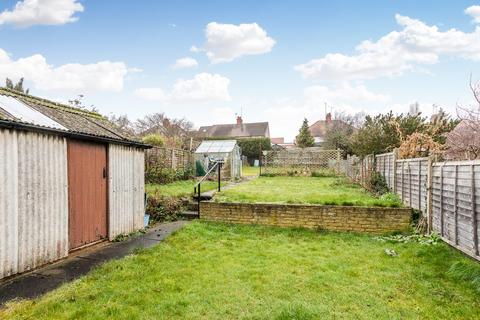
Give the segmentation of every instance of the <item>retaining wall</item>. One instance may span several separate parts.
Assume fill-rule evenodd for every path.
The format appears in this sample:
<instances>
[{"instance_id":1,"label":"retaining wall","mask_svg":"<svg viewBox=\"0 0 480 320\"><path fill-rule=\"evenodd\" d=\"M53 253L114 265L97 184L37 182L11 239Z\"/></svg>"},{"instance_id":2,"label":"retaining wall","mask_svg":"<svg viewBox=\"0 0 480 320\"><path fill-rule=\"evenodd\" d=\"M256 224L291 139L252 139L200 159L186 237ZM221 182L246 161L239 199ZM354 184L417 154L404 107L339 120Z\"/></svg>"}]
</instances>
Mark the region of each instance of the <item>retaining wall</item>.
<instances>
[{"instance_id":1,"label":"retaining wall","mask_svg":"<svg viewBox=\"0 0 480 320\"><path fill-rule=\"evenodd\" d=\"M208 202L200 202L200 218L204 220L222 222L246 224L255 224L286 227L300 227L312 229L322 229L336 231L349 231L379 234L405 230L409 227L411 220L411 209L405 208L366 207L348 206L314 205L284 204L262 204L240 203Z\"/></svg>"}]
</instances>

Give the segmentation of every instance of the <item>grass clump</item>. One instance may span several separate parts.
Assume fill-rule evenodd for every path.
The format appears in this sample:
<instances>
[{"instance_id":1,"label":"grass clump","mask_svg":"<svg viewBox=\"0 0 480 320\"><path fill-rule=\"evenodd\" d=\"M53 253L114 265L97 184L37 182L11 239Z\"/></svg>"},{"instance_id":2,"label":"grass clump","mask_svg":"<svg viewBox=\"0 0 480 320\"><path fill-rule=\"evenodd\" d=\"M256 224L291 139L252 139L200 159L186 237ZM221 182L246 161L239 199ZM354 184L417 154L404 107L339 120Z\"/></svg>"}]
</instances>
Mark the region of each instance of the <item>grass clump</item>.
<instances>
[{"instance_id":1,"label":"grass clump","mask_svg":"<svg viewBox=\"0 0 480 320\"><path fill-rule=\"evenodd\" d=\"M219 193L215 197L216 201L225 202L271 203L288 203L311 204L357 206L402 207L400 199L395 194L386 194L380 197L376 196L359 186L350 182L342 177L292 177L278 176L268 177L262 176L257 179L245 183Z\"/></svg>"},{"instance_id":2,"label":"grass clump","mask_svg":"<svg viewBox=\"0 0 480 320\"><path fill-rule=\"evenodd\" d=\"M462 281L466 281L470 283L474 287L476 291L480 294L480 266L477 262L465 260L461 260L463 261L458 261L453 264L448 271L448 274L454 278Z\"/></svg>"},{"instance_id":3,"label":"grass clump","mask_svg":"<svg viewBox=\"0 0 480 320\"><path fill-rule=\"evenodd\" d=\"M158 245L122 259L109 262L82 278L59 288L38 299L12 302L0 311L0 319L267 319L476 319L480 308L480 296L470 280L447 271L454 265L474 264L459 252L442 243L434 246L423 246L413 242L385 244L369 236L349 233L318 232L306 230L193 222ZM399 254L393 258L385 253L385 248Z\"/></svg>"}]
</instances>

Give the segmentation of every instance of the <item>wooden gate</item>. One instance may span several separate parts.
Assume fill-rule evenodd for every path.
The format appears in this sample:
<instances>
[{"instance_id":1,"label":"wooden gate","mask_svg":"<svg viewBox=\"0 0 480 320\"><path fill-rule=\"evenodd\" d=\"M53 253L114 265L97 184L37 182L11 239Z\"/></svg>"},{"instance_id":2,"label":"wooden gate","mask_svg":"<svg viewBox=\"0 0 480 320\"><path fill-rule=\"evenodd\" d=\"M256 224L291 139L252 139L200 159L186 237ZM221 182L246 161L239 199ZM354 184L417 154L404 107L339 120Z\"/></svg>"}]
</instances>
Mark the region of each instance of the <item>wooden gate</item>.
<instances>
[{"instance_id":1,"label":"wooden gate","mask_svg":"<svg viewBox=\"0 0 480 320\"><path fill-rule=\"evenodd\" d=\"M107 154L105 145L74 140L68 140L68 165L69 201L69 248L72 250L107 237Z\"/></svg>"}]
</instances>

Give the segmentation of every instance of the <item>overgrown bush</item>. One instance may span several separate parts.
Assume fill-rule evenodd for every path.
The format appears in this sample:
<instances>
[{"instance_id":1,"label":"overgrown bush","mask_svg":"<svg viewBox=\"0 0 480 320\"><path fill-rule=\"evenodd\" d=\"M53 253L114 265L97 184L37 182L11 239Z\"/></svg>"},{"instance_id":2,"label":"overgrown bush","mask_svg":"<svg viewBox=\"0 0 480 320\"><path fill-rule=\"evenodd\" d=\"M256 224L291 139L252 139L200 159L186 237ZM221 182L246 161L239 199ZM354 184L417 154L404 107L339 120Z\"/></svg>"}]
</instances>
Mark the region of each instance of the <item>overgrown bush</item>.
<instances>
[{"instance_id":1,"label":"overgrown bush","mask_svg":"<svg viewBox=\"0 0 480 320\"><path fill-rule=\"evenodd\" d=\"M270 138L244 138L237 141L242 151L242 155L246 156L250 165L253 165L254 160L259 158L261 152L267 150L271 150L271 143Z\"/></svg>"},{"instance_id":2,"label":"overgrown bush","mask_svg":"<svg viewBox=\"0 0 480 320\"><path fill-rule=\"evenodd\" d=\"M148 134L142 138L142 142L155 146L159 147L163 147L165 144L164 137L158 134Z\"/></svg>"},{"instance_id":3,"label":"overgrown bush","mask_svg":"<svg viewBox=\"0 0 480 320\"><path fill-rule=\"evenodd\" d=\"M389 189L385 179L381 174L375 171L373 171L370 176L368 183L369 188L372 192L378 196L386 193L389 192Z\"/></svg>"},{"instance_id":4,"label":"overgrown bush","mask_svg":"<svg viewBox=\"0 0 480 320\"><path fill-rule=\"evenodd\" d=\"M169 221L176 220L179 213L183 210L184 204L183 200L175 197L162 195L157 192L150 195L147 199L147 206L146 211L150 216L153 221Z\"/></svg>"}]
</instances>

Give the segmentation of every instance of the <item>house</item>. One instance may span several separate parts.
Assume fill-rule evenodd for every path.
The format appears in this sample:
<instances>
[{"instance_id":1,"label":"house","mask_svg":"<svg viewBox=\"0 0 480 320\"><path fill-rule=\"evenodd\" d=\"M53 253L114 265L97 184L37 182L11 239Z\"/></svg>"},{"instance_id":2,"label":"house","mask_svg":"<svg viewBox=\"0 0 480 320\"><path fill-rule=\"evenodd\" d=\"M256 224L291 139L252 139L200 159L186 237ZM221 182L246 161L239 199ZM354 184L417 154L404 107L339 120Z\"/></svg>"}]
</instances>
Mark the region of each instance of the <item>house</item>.
<instances>
[{"instance_id":1,"label":"house","mask_svg":"<svg viewBox=\"0 0 480 320\"><path fill-rule=\"evenodd\" d=\"M271 141L272 147L275 151L275 149L279 150L284 149L288 149L295 148L295 144L291 142L292 143L286 143L284 137L280 137L278 138L271 138Z\"/></svg>"},{"instance_id":2,"label":"house","mask_svg":"<svg viewBox=\"0 0 480 320\"><path fill-rule=\"evenodd\" d=\"M315 147L322 147L325 140L325 137L328 130L338 125L343 126L351 126L342 120L332 119L331 113L327 113L325 119L326 120L319 120L312 124L309 128L311 135L315 138Z\"/></svg>"},{"instance_id":3,"label":"house","mask_svg":"<svg viewBox=\"0 0 480 320\"><path fill-rule=\"evenodd\" d=\"M144 149L150 147L134 140L98 113L72 107L0 87L0 169L2 180L0 187L0 278L27 271L68 256L71 251L141 229L144 225Z\"/></svg>"},{"instance_id":4,"label":"house","mask_svg":"<svg viewBox=\"0 0 480 320\"><path fill-rule=\"evenodd\" d=\"M223 124L208 126L204 126L200 127L198 132L201 137L208 138L232 138L236 139L241 138L251 138L270 137L269 126L269 122L244 123L242 117L238 116L235 124Z\"/></svg>"}]
</instances>

